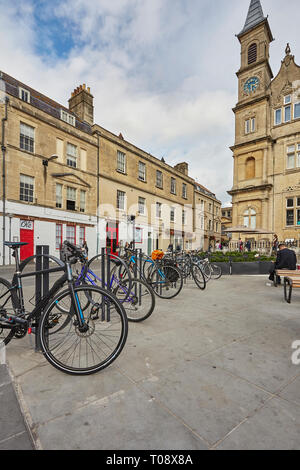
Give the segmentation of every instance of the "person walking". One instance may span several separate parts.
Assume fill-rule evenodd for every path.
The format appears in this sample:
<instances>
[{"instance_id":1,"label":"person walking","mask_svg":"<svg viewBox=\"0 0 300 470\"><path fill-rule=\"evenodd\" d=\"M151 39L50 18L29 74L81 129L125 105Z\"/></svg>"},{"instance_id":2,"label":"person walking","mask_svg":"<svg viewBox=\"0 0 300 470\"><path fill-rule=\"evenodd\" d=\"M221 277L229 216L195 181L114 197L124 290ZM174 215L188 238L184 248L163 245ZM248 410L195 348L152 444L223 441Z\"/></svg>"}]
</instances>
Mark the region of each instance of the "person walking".
<instances>
[{"instance_id":1,"label":"person walking","mask_svg":"<svg viewBox=\"0 0 300 470\"><path fill-rule=\"evenodd\" d=\"M270 274L269 279L270 281L274 281L275 275L275 271L279 269L297 270L297 258L295 252L292 250L287 248L287 246L283 243L278 246L278 251L276 260L270 270ZM281 283L280 276L278 279L278 284L280 284Z\"/></svg>"}]
</instances>

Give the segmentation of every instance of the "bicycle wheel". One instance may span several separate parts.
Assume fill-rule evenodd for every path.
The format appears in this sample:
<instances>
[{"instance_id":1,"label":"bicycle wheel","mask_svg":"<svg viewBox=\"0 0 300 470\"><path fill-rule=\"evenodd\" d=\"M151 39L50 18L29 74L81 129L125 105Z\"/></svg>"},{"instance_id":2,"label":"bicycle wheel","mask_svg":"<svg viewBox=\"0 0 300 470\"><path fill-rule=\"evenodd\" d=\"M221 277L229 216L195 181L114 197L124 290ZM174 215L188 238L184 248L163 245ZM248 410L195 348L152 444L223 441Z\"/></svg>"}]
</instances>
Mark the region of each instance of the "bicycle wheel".
<instances>
[{"instance_id":1,"label":"bicycle wheel","mask_svg":"<svg viewBox=\"0 0 300 470\"><path fill-rule=\"evenodd\" d=\"M205 278L206 282L208 282L211 278L211 271L210 264L209 264L205 262L199 262L197 263L196 263L201 270Z\"/></svg>"},{"instance_id":2,"label":"bicycle wheel","mask_svg":"<svg viewBox=\"0 0 300 470\"><path fill-rule=\"evenodd\" d=\"M125 311L121 304L113 294L101 288L93 286L79 286L74 288L74 295L80 311L81 302L85 306L87 296L93 300L85 310L80 312L84 319L85 331L81 330L73 304L72 296L69 289L58 294L47 306L40 320L38 333L42 350L44 355L51 365L63 372L74 375L86 375L95 373L109 366L120 354L126 342L128 331L128 323ZM57 303L68 305L67 312L58 311L58 321L54 323L53 319L57 308Z\"/></svg>"},{"instance_id":3,"label":"bicycle wheel","mask_svg":"<svg viewBox=\"0 0 300 470\"><path fill-rule=\"evenodd\" d=\"M0 347L9 343L14 336L17 331L17 327L12 324L8 324L8 318L15 314L15 309L19 304L16 292L12 290L12 286L6 279L0 278Z\"/></svg>"},{"instance_id":4,"label":"bicycle wheel","mask_svg":"<svg viewBox=\"0 0 300 470\"><path fill-rule=\"evenodd\" d=\"M165 266L161 265L163 266L156 267L151 276L149 283L152 288L157 296L163 298L169 299L173 298L179 294L182 289L183 285L183 278L181 273L178 269L173 266Z\"/></svg>"},{"instance_id":5,"label":"bicycle wheel","mask_svg":"<svg viewBox=\"0 0 300 470\"><path fill-rule=\"evenodd\" d=\"M211 277L216 280L220 278L222 275L222 270L219 266L212 264L211 265Z\"/></svg>"},{"instance_id":6,"label":"bicycle wheel","mask_svg":"<svg viewBox=\"0 0 300 470\"><path fill-rule=\"evenodd\" d=\"M155 305L155 297L154 293L152 289L148 284L143 281L139 279L134 279L133 278L131 288L128 280L119 285L115 290L114 293L125 309L128 320L132 322L140 322L146 319L153 313Z\"/></svg>"},{"instance_id":7,"label":"bicycle wheel","mask_svg":"<svg viewBox=\"0 0 300 470\"><path fill-rule=\"evenodd\" d=\"M204 275L201 269L197 264L193 264L191 270L193 279L197 286L202 290L204 290L206 287L206 280Z\"/></svg>"}]
</instances>

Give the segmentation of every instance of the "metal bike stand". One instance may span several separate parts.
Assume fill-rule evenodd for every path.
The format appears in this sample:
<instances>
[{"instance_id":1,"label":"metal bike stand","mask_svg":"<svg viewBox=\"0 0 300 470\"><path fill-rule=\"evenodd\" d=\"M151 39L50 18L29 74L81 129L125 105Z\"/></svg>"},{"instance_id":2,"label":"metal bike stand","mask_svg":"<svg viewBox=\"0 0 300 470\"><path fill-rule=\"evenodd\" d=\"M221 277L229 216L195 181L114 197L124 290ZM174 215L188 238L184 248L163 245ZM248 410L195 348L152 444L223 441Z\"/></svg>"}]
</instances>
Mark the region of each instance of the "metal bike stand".
<instances>
[{"instance_id":1,"label":"metal bike stand","mask_svg":"<svg viewBox=\"0 0 300 470\"><path fill-rule=\"evenodd\" d=\"M49 272L41 272L45 270L49 270L49 245L37 245L36 248L36 269L37 273L35 277L35 297L36 307L41 300L49 291ZM36 327L35 342L35 351L40 353L41 349L37 332L38 332L38 326Z\"/></svg>"}]
</instances>

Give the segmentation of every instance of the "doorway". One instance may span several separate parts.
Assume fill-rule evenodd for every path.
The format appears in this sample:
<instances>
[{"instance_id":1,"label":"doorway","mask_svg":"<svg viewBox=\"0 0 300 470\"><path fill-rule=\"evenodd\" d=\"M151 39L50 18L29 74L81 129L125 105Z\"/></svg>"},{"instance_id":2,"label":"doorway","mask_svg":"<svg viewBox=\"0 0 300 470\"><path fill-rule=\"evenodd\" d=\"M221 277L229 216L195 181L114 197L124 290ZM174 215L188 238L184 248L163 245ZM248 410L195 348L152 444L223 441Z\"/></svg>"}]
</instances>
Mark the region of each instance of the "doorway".
<instances>
[{"instance_id":1,"label":"doorway","mask_svg":"<svg viewBox=\"0 0 300 470\"><path fill-rule=\"evenodd\" d=\"M115 222L108 222L106 228L106 248L108 251L109 249L112 254L116 255L118 254L117 249L118 249L119 237L119 224Z\"/></svg>"}]
</instances>

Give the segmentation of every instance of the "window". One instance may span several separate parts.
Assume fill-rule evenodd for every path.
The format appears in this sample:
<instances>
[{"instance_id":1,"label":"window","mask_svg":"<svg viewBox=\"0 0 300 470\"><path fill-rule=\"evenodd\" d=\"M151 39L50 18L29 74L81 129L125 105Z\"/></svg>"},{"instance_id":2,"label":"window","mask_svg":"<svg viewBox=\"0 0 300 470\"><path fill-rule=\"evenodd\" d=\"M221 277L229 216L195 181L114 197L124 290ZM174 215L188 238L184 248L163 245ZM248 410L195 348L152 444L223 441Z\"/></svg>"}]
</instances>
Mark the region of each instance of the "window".
<instances>
[{"instance_id":1,"label":"window","mask_svg":"<svg viewBox=\"0 0 300 470\"><path fill-rule=\"evenodd\" d=\"M294 224L294 210L287 210L286 213L286 225L289 226L293 226Z\"/></svg>"},{"instance_id":2,"label":"window","mask_svg":"<svg viewBox=\"0 0 300 470\"><path fill-rule=\"evenodd\" d=\"M256 128L256 119L254 118L250 118L252 119L247 119L245 122L245 133L248 134L252 132L255 132Z\"/></svg>"},{"instance_id":3,"label":"window","mask_svg":"<svg viewBox=\"0 0 300 470\"><path fill-rule=\"evenodd\" d=\"M123 152L119 151L117 153L117 171L118 171L125 174L126 172L126 156Z\"/></svg>"},{"instance_id":4,"label":"window","mask_svg":"<svg viewBox=\"0 0 300 470\"><path fill-rule=\"evenodd\" d=\"M175 208L173 207L171 207L170 212L170 222L175 222Z\"/></svg>"},{"instance_id":5,"label":"window","mask_svg":"<svg viewBox=\"0 0 300 470\"><path fill-rule=\"evenodd\" d=\"M294 145L287 147L287 169L291 169L295 168L295 147Z\"/></svg>"},{"instance_id":6,"label":"window","mask_svg":"<svg viewBox=\"0 0 300 470\"><path fill-rule=\"evenodd\" d=\"M61 110L61 120L62 120L67 123L75 127L76 121L75 116L72 115L63 110Z\"/></svg>"},{"instance_id":7,"label":"window","mask_svg":"<svg viewBox=\"0 0 300 470\"><path fill-rule=\"evenodd\" d=\"M62 224L56 224L56 250L60 250L61 249L62 241Z\"/></svg>"},{"instance_id":8,"label":"window","mask_svg":"<svg viewBox=\"0 0 300 470\"><path fill-rule=\"evenodd\" d=\"M291 121L291 105L290 105L288 106L287 106L284 108L285 122L287 122Z\"/></svg>"},{"instance_id":9,"label":"window","mask_svg":"<svg viewBox=\"0 0 300 470\"><path fill-rule=\"evenodd\" d=\"M255 158L253 157L251 157L246 160L246 168L245 175L246 179L251 179L255 178L256 169L256 165Z\"/></svg>"},{"instance_id":10,"label":"window","mask_svg":"<svg viewBox=\"0 0 300 470\"><path fill-rule=\"evenodd\" d=\"M157 218L161 218L161 214L162 216L161 212L162 204L158 202L156 204L156 216Z\"/></svg>"},{"instance_id":11,"label":"window","mask_svg":"<svg viewBox=\"0 0 300 470\"><path fill-rule=\"evenodd\" d=\"M297 198L287 198L286 201L286 226L293 226L295 225L300 226L300 197L295 197Z\"/></svg>"},{"instance_id":12,"label":"window","mask_svg":"<svg viewBox=\"0 0 300 470\"><path fill-rule=\"evenodd\" d=\"M34 201L34 178L26 175L21 174L20 177L20 200L23 201L31 203L35 202Z\"/></svg>"},{"instance_id":13,"label":"window","mask_svg":"<svg viewBox=\"0 0 300 470\"><path fill-rule=\"evenodd\" d=\"M244 226L252 229L256 229L256 211L252 209L248 209L244 214Z\"/></svg>"},{"instance_id":14,"label":"window","mask_svg":"<svg viewBox=\"0 0 300 470\"><path fill-rule=\"evenodd\" d=\"M20 87L19 90L19 98L23 101L28 102L26 103L30 103L30 92Z\"/></svg>"},{"instance_id":15,"label":"window","mask_svg":"<svg viewBox=\"0 0 300 470\"><path fill-rule=\"evenodd\" d=\"M254 43L250 45L248 49L248 65L249 65L257 61L257 45L258 44Z\"/></svg>"},{"instance_id":16,"label":"window","mask_svg":"<svg viewBox=\"0 0 300 470\"><path fill-rule=\"evenodd\" d=\"M85 227L80 226L79 229L79 245L82 246L85 241Z\"/></svg>"},{"instance_id":17,"label":"window","mask_svg":"<svg viewBox=\"0 0 300 470\"><path fill-rule=\"evenodd\" d=\"M80 190L80 212L85 212L86 208L86 191L82 190Z\"/></svg>"},{"instance_id":18,"label":"window","mask_svg":"<svg viewBox=\"0 0 300 470\"><path fill-rule=\"evenodd\" d=\"M281 109L277 109L275 112L275 125L279 125L282 124L282 111Z\"/></svg>"},{"instance_id":19,"label":"window","mask_svg":"<svg viewBox=\"0 0 300 470\"><path fill-rule=\"evenodd\" d=\"M144 215L145 213L145 205L146 201L145 198L141 197L139 197L138 200L138 211L140 215Z\"/></svg>"},{"instance_id":20,"label":"window","mask_svg":"<svg viewBox=\"0 0 300 470\"><path fill-rule=\"evenodd\" d=\"M176 193L176 179L171 177L171 193L175 195Z\"/></svg>"},{"instance_id":21,"label":"window","mask_svg":"<svg viewBox=\"0 0 300 470\"><path fill-rule=\"evenodd\" d=\"M139 162L138 173L138 179L141 181L146 181L146 166L143 162Z\"/></svg>"},{"instance_id":22,"label":"window","mask_svg":"<svg viewBox=\"0 0 300 470\"><path fill-rule=\"evenodd\" d=\"M297 167L300 168L300 144L298 144L297 147Z\"/></svg>"},{"instance_id":23,"label":"window","mask_svg":"<svg viewBox=\"0 0 300 470\"><path fill-rule=\"evenodd\" d=\"M71 187L67 187L67 192L66 209L68 210L75 211L76 209L76 189Z\"/></svg>"},{"instance_id":24,"label":"window","mask_svg":"<svg viewBox=\"0 0 300 470\"><path fill-rule=\"evenodd\" d=\"M208 230L211 231L212 227L212 222L210 219L208 222Z\"/></svg>"},{"instance_id":25,"label":"window","mask_svg":"<svg viewBox=\"0 0 300 470\"><path fill-rule=\"evenodd\" d=\"M291 95L288 95L284 97L284 104L286 105L291 103Z\"/></svg>"},{"instance_id":26,"label":"window","mask_svg":"<svg viewBox=\"0 0 300 470\"><path fill-rule=\"evenodd\" d=\"M125 210L125 199L126 193L122 191L118 190L117 191L117 209L121 210Z\"/></svg>"},{"instance_id":27,"label":"window","mask_svg":"<svg viewBox=\"0 0 300 470\"><path fill-rule=\"evenodd\" d=\"M76 244L76 226L67 225L66 230L66 237L67 241L68 241L73 244Z\"/></svg>"},{"instance_id":28,"label":"window","mask_svg":"<svg viewBox=\"0 0 300 470\"><path fill-rule=\"evenodd\" d=\"M163 175L161 171L157 170L156 171L156 185L157 187L162 189L163 187Z\"/></svg>"},{"instance_id":29,"label":"window","mask_svg":"<svg viewBox=\"0 0 300 470\"><path fill-rule=\"evenodd\" d=\"M64 187L60 184L56 184L56 207L58 208L62 208L62 189Z\"/></svg>"},{"instance_id":30,"label":"window","mask_svg":"<svg viewBox=\"0 0 300 470\"><path fill-rule=\"evenodd\" d=\"M294 119L296 119L300 118L300 101L299 103L295 103L294 108Z\"/></svg>"},{"instance_id":31,"label":"window","mask_svg":"<svg viewBox=\"0 0 300 470\"><path fill-rule=\"evenodd\" d=\"M67 144L67 165L71 167L76 168L77 166L77 148L75 145L68 143Z\"/></svg>"},{"instance_id":32,"label":"window","mask_svg":"<svg viewBox=\"0 0 300 470\"><path fill-rule=\"evenodd\" d=\"M26 124L22 123L20 123L20 149L33 153L34 151L34 128Z\"/></svg>"},{"instance_id":33,"label":"window","mask_svg":"<svg viewBox=\"0 0 300 470\"><path fill-rule=\"evenodd\" d=\"M182 210L182 225L185 225L186 223L186 211L184 210Z\"/></svg>"},{"instance_id":34,"label":"window","mask_svg":"<svg viewBox=\"0 0 300 470\"><path fill-rule=\"evenodd\" d=\"M182 197L185 199L187 199L187 185L183 183L182 188Z\"/></svg>"}]
</instances>

